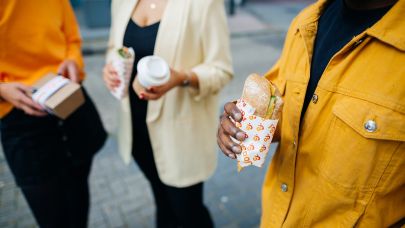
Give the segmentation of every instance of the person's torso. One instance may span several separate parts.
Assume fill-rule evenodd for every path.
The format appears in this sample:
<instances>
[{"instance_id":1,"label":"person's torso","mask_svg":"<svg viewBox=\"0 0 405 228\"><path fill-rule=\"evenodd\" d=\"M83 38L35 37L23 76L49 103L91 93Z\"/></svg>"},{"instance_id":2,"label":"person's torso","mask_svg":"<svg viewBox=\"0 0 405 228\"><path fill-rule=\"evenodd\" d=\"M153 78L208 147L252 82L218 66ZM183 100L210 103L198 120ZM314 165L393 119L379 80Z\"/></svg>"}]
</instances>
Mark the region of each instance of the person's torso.
<instances>
[{"instance_id":1,"label":"person's torso","mask_svg":"<svg viewBox=\"0 0 405 228\"><path fill-rule=\"evenodd\" d=\"M379 30L371 28L353 38L331 58L323 72L310 103L301 122L301 110L303 105L310 74L310 65L317 27L317 21L313 6L301 14L290 29L283 54L278 80L284 95L285 106L283 110L282 133L279 151L275 154L263 188L263 208L262 227L284 227L305 226L389 226L405 216L405 176L401 174L405 168L405 99L404 80L405 70L403 64L405 60L404 44L394 42L390 44L381 40L393 38L382 35ZM388 13L386 21L398 17L405 6L399 2ZM401 36L405 30L397 23L390 34ZM382 36L380 40L373 36Z\"/></svg>"},{"instance_id":2,"label":"person's torso","mask_svg":"<svg viewBox=\"0 0 405 228\"><path fill-rule=\"evenodd\" d=\"M6 81L32 81L36 79L37 75L44 71L55 70L67 54L67 43L65 35L63 22L64 10L60 1L40 1L28 0L26 1L6 1L5 5L1 7L0 22L0 50L0 62L1 64L0 71L2 79Z\"/></svg>"},{"instance_id":3,"label":"person's torso","mask_svg":"<svg viewBox=\"0 0 405 228\"><path fill-rule=\"evenodd\" d=\"M67 15L70 6L68 0L49 0L43 1L25 0L23 1L2 1L0 9L0 82L18 82L30 85L49 72L57 72L58 67L67 56L68 51L68 38L66 34L78 28L76 24L66 24L71 22L71 14ZM11 105L4 102L0 102L0 118L2 117L12 109Z\"/></svg>"},{"instance_id":4,"label":"person's torso","mask_svg":"<svg viewBox=\"0 0 405 228\"><path fill-rule=\"evenodd\" d=\"M146 121L157 167L160 177L165 184L178 187L183 187L200 182L206 179L214 172L217 160L215 135L218 119L218 93L211 94L198 101L191 92L191 88L179 86L170 90L161 99L148 101L147 116ZM210 15L208 10L212 9L211 5L215 5L222 1L212 0L178 0L168 2L159 26L153 54L166 60L170 67L176 70L192 70L195 66L204 65L204 61L211 61L210 57L224 62L227 69L228 48L219 59L216 53L206 52L207 48L204 46L207 39L202 33L206 25L208 15L217 20L218 24L209 23L216 28L220 27L226 30L223 23L225 18L219 18L218 12L221 8L215 9L215 14ZM137 1L114 0L113 5L113 15L111 34L110 51L123 45L125 30ZM129 123L131 115L129 107L129 99L123 99L121 113L121 124L119 129L120 151L125 161L129 161L129 156L133 140L132 134L134 125ZM212 33L211 38L219 43L214 44L228 45L228 38ZM214 68L206 67L215 72Z\"/></svg>"}]
</instances>

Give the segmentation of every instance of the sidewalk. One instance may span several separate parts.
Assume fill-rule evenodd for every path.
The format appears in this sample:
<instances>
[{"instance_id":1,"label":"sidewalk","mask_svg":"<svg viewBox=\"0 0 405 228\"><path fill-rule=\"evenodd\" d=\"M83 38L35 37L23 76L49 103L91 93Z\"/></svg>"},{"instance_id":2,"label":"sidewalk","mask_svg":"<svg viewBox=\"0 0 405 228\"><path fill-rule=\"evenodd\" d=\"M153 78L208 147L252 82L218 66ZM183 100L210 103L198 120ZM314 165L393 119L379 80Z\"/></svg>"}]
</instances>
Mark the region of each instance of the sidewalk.
<instances>
[{"instance_id":1,"label":"sidewalk","mask_svg":"<svg viewBox=\"0 0 405 228\"><path fill-rule=\"evenodd\" d=\"M153 201L148 183L136 165L125 166L118 156L116 149L116 143L111 136L106 145L95 158L90 179L91 187L91 207L89 227L153 227L154 209ZM221 93L220 101L221 107L225 102L236 98L240 95L244 80L248 74L253 72L264 73L272 66L280 54L286 30L291 20L298 11L306 5L301 2L286 3L282 2L251 1L242 9L238 9L236 16L229 18L229 22L232 35L231 43L235 72L235 78ZM213 177L205 183L205 201L213 217L216 227L226 228L237 227L258 227L260 222L261 204L261 186L267 167L261 169L252 167L246 169L241 173L237 173L235 161L229 159L218 153L219 161L217 170ZM104 53L106 38L102 30L96 31L84 30L83 34L87 55L85 59L88 77L85 86L94 100L101 114L106 127L109 132L113 132L117 125L116 107L117 103L105 88L101 79L101 72L104 61ZM2 153L0 150L0 227L36 227L35 222L28 207L20 192L16 187ZM274 153L275 145L273 145L269 156ZM222 110L218 106L218 116ZM265 164L270 162L270 156Z\"/></svg>"}]
</instances>

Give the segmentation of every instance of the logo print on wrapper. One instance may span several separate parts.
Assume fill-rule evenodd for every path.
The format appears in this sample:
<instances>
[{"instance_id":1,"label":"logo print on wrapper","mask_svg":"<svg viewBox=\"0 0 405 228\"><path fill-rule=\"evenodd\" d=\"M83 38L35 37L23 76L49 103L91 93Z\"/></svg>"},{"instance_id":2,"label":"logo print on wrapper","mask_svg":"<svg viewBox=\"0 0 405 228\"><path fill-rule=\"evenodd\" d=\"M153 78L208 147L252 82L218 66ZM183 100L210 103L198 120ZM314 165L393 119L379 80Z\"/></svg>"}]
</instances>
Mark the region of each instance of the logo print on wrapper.
<instances>
[{"instance_id":1,"label":"logo print on wrapper","mask_svg":"<svg viewBox=\"0 0 405 228\"><path fill-rule=\"evenodd\" d=\"M262 158L258 155L256 155L253 157L253 161L257 161L261 159Z\"/></svg>"},{"instance_id":2,"label":"logo print on wrapper","mask_svg":"<svg viewBox=\"0 0 405 228\"><path fill-rule=\"evenodd\" d=\"M266 142L271 139L271 138L270 134L267 134L264 139L265 143Z\"/></svg>"},{"instance_id":3,"label":"logo print on wrapper","mask_svg":"<svg viewBox=\"0 0 405 228\"><path fill-rule=\"evenodd\" d=\"M254 141L260 141L260 137L256 134L253 138Z\"/></svg>"},{"instance_id":4,"label":"logo print on wrapper","mask_svg":"<svg viewBox=\"0 0 405 228\"><path fill-rule=\"evenodd\" d=\"M272 134L275 132L276 128L274 125L275 124L271 124L269 127L271 135Z\"/></svg>"},{"instance_id":5,"label":"logo print on wrapper","mask_svg":"<svg viewBox=\"0 0 405 228\"><path fill-rule=\"evenodd\" d=\"M264 130L264 126L261 124L259 124L256 129L257 131L261 131Z\"/></svg>"},{"instance_id":6,"label":"logo print on wrapper","mask_svg":"<svg viewBox=\"0 0 405 228\"><path fill-rule=\"evenodd\" d=\"M251 151L255 149L254 145L252 144L250 144L247 149L249 151Z\"/></svg>"},{"instance_id":7,"label":"logo print on wrapper","mask_svg":"<svg viewBox=\"0 0 405 228\"><path fill-rule=\"evenodd\" d=\"M246 127L247 130L252 130L253 128L252 124L250 123L248 123L248 125Z\"/></svg>"},{"instance_id":8,"label":"logo print on wrapper","mask_svg":"<svg viewBox=\"0 0 405 228\"><path fill-rule=\"evenodd\" d=\"M260 147L260 152L263 152L267 149L265 145L262 145L261 149Z\"/></svg>"},{"instance_id":9,"label":"logo print on wrapper","mask_svg":"<svg viewBox=\"0 0 405 228\"><path fill-rule=\"evenodd\" d=\"M250 115L249 118L251 120L255 120L256 118L256 116L252 115Z\"/></svg>"}]
</instances>

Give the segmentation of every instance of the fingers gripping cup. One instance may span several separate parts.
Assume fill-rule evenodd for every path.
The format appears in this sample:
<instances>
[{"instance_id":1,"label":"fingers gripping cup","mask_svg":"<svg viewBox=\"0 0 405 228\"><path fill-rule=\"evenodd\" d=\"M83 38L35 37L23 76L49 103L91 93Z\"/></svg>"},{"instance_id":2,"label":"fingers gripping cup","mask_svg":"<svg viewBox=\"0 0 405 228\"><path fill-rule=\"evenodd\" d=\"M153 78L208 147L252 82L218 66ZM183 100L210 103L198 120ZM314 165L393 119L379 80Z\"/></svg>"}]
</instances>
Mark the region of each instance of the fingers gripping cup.
<instances>
[{"instance_id":1,"label":"fingers gripping cup","mask_svg":"<svg viewBox=\"0 0 405 228\"><path fill-rule=\"evenodd\" d=\"M170 69L168 65L164 59L160 57L156 56L146 56L139 61L137 66L138 76L137 76L141 85L146 88L154 86L159 86L164 84L168 82L170 78Z\"/></svg>"}]
</instances>

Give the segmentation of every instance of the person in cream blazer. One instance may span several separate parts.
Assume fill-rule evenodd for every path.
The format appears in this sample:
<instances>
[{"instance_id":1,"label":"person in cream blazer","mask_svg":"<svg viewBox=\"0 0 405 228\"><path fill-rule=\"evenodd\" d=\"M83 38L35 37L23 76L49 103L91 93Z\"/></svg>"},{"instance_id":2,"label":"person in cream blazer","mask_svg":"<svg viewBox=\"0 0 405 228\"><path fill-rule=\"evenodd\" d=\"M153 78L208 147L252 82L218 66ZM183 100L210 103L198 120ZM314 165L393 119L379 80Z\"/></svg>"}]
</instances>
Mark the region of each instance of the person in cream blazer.
<instances>
[{"instance_id":1,"label":"person in cream blazer","mask_svg":"<svg viewBox=\"0 0 405 228\"><path fill-rule=\"evenodd\" d=\"M130 163L132 154L151 184L157 206L157 224L163 226L165 222L171 223L175 226L194 227L212 225L208 211L201 213L201 207L206 210L202 202L202 183L214 173L217 162L216 129L219 115L218 93L232 79L233 73L229 45L229 37L223 0L112 0L112 24L110 32L109 48L107 54L107 64L104 70L104 79L111 90L119 84L110 63L113 51L123 46L127 39L140 33L153 33L152 29L157 29L156 39L154 45L153 54L163 58L171 68L171 78L168 84L161 87L140 89L136 91L139 98L147 101L146 122L148 138L144 144L150 143L152 151L134 149L139 147L135 142L141 123L133 123L131 117L139 110L131 110L131 96L121 99L121 105L118 136L119 151L126 163ZM135 157L153 152L153 164L145 168ZM150 45L151 40L138 40L134 47ZM172 214L175 220L161 219L162 214ZM207 214L205 221L198 221L197 214ZM163 9L159 19L159 9ZM136 89L137 79L133 79ZM130 84L130 93L134 91ZM149 21L148 16L149 10L151 16ZM145 22L142 27L140 21Z\"/></svg>"}]
</instances>

